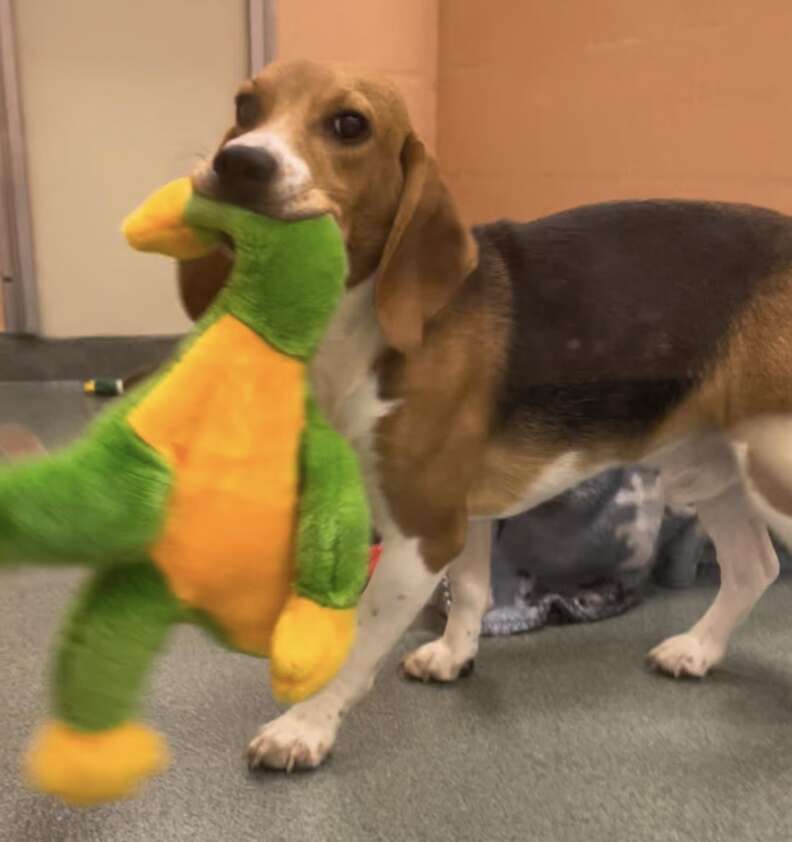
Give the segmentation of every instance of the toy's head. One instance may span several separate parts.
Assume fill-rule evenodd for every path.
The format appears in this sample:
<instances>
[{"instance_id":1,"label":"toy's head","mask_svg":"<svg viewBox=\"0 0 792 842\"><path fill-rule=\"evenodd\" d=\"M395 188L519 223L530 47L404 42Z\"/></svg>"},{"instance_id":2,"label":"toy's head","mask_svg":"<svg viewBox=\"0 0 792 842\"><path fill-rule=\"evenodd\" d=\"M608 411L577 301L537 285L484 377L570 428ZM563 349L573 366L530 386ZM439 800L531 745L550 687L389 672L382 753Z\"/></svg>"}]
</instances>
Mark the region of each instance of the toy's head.
<instances>
[{"instance_id":1,"label":"toy's head","mask_svg":"<svg viewBox=\"0 0 792 842\"><path fill-rule=\"evenodd\" d=\"M301 359L310 357L321 338L343 292L347 268L346 253L340 230L329 215L289 222L265 217L236 206L208 199L195 193L188 177L166 184L125 219L122 230L130 245L137 250L161 253L184 261L207 255L227 238L233 243L235 254L234 268L227 286L202 321L211 321L223 313L232 313L279 350Z\"/></svg>"}]
</instances>

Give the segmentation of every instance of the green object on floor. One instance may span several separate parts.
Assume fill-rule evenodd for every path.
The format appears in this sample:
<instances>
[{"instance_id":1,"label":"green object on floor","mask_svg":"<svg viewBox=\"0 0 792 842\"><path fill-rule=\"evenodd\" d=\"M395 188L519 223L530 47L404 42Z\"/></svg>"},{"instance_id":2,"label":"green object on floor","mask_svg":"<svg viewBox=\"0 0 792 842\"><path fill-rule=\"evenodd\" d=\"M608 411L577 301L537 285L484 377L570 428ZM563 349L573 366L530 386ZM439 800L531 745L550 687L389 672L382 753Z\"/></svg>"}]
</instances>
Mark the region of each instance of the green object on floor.
<instances>
[{"instance_id":1,"label":"green object on floor","mask_svg":"<svg viewBox=\"0 0 792 842\"><path fill-rule=\"evenodd\" d=\"M117 378L99 378L86 381L83 386L85 393L101 397L114 397L122 395L125 390L125 385L124 380Z\"/></svg>"}]
</instances>

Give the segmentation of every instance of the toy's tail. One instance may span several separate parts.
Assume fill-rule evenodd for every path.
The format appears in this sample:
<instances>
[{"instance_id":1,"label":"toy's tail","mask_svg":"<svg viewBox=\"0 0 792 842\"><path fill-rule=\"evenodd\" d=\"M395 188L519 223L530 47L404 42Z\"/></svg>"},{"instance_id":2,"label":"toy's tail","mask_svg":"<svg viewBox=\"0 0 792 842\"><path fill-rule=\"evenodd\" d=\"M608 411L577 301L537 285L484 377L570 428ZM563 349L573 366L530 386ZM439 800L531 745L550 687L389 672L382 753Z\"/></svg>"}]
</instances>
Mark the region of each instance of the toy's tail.
<instances>
[{"instance_id":1,"label":"toy's tail","mask_svg":"<svg viewBox=\"0 0 792 842\"><path fill-rule=\"evenodd\" d=\"M118 422L104 425L72 447L54 455L0 466L0 566L33 564L82 564L97 568L143 560L160 529L170 486L170 472L161 459L123 424Z\"/></svg>"}]
</instances>

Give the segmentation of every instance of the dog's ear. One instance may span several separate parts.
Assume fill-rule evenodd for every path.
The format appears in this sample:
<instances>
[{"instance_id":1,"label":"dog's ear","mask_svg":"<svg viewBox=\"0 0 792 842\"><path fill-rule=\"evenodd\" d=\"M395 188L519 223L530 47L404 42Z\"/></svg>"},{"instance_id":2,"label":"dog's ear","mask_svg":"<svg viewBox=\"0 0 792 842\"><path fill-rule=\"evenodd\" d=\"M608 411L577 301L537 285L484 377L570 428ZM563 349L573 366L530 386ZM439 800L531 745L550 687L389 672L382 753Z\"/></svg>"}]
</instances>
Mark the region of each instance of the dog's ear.
<instances>
[{"instance_id":1,"label":"dog's ear","mask_svg":"<svg viewBox=\"0 0 792 842\"><path fill-rule=\"evenodd\" d=\"M178 283L181 300L185 310L193 321L197 321L212 303L229 278L234 259L222 249L217 249L207 256L187 261L178 261Z\"/></svg>"},{"instance_id":2,"label":"dog's ear","mask_svg":"<svg viewBox=\"0 0 792 842\"><path fill-rule=\"evenodd\" d=\"M188 315L193 321L197 321L211 305L229 278L233 264L233 257L224 249L218 249L207 256L187 261L179 261L177 273L180 298L183 306ZM233 125L224 134L219 143L216 151L221 150L227 142L239 135L238 129Z\"/></svg>"},{"instance_id":3,"label":"dog's ear","mask_svg":"<svg viewBox=\"0 0 792 842\"><path fill-rule=\"evenodd\" d=\"M378 319L388 345L404 353L419 346L422 342L425 323L444 308L476 265L478 255L476 243L461 221L452 198L440 178L436 162L427 155L424 144L411 134L405 142L401 155L404 183L397 212L377 271L375 296Z\"/></svg>"}]
</instances>

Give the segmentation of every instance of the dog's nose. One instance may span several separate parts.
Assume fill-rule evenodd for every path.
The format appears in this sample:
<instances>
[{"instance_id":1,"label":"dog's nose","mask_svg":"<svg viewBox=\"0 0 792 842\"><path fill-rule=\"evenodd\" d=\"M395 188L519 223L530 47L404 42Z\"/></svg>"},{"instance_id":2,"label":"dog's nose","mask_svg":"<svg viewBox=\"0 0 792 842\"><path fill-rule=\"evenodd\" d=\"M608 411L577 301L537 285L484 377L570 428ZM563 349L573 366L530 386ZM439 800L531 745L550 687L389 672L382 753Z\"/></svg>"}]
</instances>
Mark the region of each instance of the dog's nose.
<instances>
[{"instance_id":1,"label":"dog's nose","mask_svg":"<svg viewBox=\"0 0 792 842\"><path fill-rule=\"evenodd\" d=\"M218 152L213 161L213 169L221 180L231 182L256 182L260 184L266 183L273 177L277 164L274 157L268 152L262 149L250 146L240 145L232 145L224 148Z\"/></svg>"}]
</instances>

